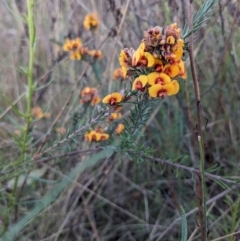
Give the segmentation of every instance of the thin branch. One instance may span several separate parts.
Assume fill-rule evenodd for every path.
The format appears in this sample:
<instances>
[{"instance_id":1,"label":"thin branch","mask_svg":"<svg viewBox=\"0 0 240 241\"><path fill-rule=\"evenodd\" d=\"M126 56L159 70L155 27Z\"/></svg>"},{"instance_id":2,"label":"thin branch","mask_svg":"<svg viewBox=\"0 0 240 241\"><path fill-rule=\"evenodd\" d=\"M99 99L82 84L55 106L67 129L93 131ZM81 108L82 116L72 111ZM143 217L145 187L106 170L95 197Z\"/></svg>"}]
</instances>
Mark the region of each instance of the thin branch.
<instances>
[{"instance_id":1,"label":"thin branch","mask_svg":"<svg viewBox=\"0 0 240 241\"><path fill-rule=\"evenodd\" d=\"M201 125L202 127L201 120L201 102L200 91L199 82L197 74L195 62L194 58L193 45L193 28L194 30L192 11L192 0L189 0L189 5L188 9L189 13L189 26L191 34L190 33L189 47L188 45L189 50L189 54L191 70L194 84L195 95L197 111L197 127L198 135L200 138L202 148L202 152L203 160L205 157L205 153L203 135ZM202 183L204 179L204 169L203 171L201 167L198 173L198 177L196 185L197 185L197 193L199 204L199 215L200 225L201 237L201 241L206 241L207 237L207 232L206 215L204 211L204 208L206 204L204 202L204 196L207 194L204 194L203 186L206 183ZM199 166L202 167L202 165Z\"/></svg>"},{"instance_id":2,"label":"thin branch","mask_svg":"<svg viewBox=\"0 0 240 241\"><path fill-rule=\"evenodd\" d=\"M199 172L199 170L194 168L188 167L177 163L173 163L173 162L169 160L165 160L158 158L151 157L147 156L143 156L143 158L157 162L177 168L184 170L190 173L193 173L198 174ZM237 184L236 181L230 180L220 176L205 172L205 176L213 180L216 180L225 182L231 184L235 184L239 186L240 186L240 184Z\"/></svg>"}]
</instances>

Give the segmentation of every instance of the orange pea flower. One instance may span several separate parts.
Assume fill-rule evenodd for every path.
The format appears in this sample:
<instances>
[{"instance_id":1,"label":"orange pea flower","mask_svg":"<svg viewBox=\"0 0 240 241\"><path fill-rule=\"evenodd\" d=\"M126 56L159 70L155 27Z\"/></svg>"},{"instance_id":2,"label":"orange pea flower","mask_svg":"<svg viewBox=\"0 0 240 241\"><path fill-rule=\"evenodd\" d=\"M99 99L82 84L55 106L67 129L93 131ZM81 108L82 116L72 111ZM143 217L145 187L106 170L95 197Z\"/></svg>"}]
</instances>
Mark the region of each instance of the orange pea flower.
<instances>
[{"instance_id":1,"label":"orange pea flower","mask_svg":"<svg viewBox=\"0 0 240 241\"><path fill-rule=\"evenodd\" d=\"M81 95L82 97L87 95L90 94L91 94L92 88L87 86L88 87L86 87L81 91Z\"/></svg>"},{"instance_id":2,"label":"orange pea flower","mask_svg":"<svg viewBox=\"0 0 240 241\"><path fill-rule=\"evenodd\" d=\"M102 51L100 50L89 50L88 53L89 55L97 59L99 59L103 57Z\"/></svg>"},{"instance_id":3,"label":"orange pea flower","mask_svg":"<svg viewBox=\"0 0 240 241\"><path fill-rule=\"evenodd\" d=\"M119 93L117 92L115 92L111 94L106 96L107 97L104 97L102 101L104 104L108 104L112 106L114 106L118 104L123 100L123 96Z\"/></svg>"},{"instance_id":4,"label":"orange pea flower","mask_svg":"<svg viewBox=\"0 0 240 241\"><path fill-rule=\"evenodd\" d=\"M37 106L36 106L32 108L31 112L32 116L38 119L45 118L50 118L51 114L50 112L43 113L41 107Z\"/></svg>"},{"instance_id":5,"label":"orange pea flower","mask_svg":"<svg viewBox=\"0 0 240 241\"><path fill-rule=\"evenodd\" d=\"M102 99L98 96L94 96L91 101L91 105L93 106L98 104L101 100Z\"/></svg>"},{"instance_id":6,"label":"orange pea flower","mask_svg":"<svg viewBox=\"0 0 240 241\"><path fill-rule=\"evenodd\" d=\"M116 70L115 68L113 75L113 79L117 80L118 79L124 79L124 77L123 73L122 68L117 68Z\"/></svg>"},{"instance_id":7,"label":"orange pea flower","mask_svg":"<svg viewBox=\"0 0 240 241\"><path fill-rule=\"evenodd\" d=\"M93 130L91 131L90 132L85 134L85 140L90 142L93 141L100 141L101 139L101 133L97 133L97 132Z\"/></svg>"},{"instance_id":8,"label":"orange pea flower","mask_svg":"<svg viewBox=\"0 0 240 241\"><path fill-rule=\"evenodd\" d=\"M149 74L148 75L148 84L151 85L159 84L163 85L168 83L172 81L171 80L170 78L167 74L163 73L153 72Z\"/></svg>"},{"instance_id":9,"label":"orange pea flower","mask_svg":"<svg viewBox=\"0 0 240 241\"><path fill-rule=\"evenodd\" d=\"M101 132L98 132L94 130L90 131L90 132L85 134L85 136L84 136L86 141L91 142L95 141L96 142L97 142L109 139L109 134Z\"/></svg>"},{"instance_id":10,"label":"orange pea flower","mask_svg":"<svg viewBox=\"0 0 240 241\"><path fill-rule=\"evenodd\" d=\"M148 77L145 75L141 75L135 79L132 86L132 90L137 90L144 91L145 89L145 87L148 82Z\"/></svg>"},{"instance_id":11,"label":"orange pea flower","mask_svg":"<svg viewBox=\"0 0 240 241\"><path fill-rule=\"evenodd\" d=\"M82 48L82 42L80 38L78 38L71 40L68 38L65 41L65 42L63 46L63 50L67 52L71 51L75 51L79 49L81 46Z\"/></svg>"},{"instance_id":12,"label":"orange pea flower","mask_svg":"<svg viewBox=\"0 0 240 241\"><path fill-rule=\"evenodd\" d=\"M155 58L154 61L154 68L156 72L163 72L164 68L163 62L160 60Z\"/></svg>"},{"instance_id":13,"label":"orange pea flower","mask_svg":"<svg viewBox=\"0 0 240 241\"><path fill-rule=\"evenodd\" d=\"M44 118L43 117L44 115L41 108L38 106L34 106L36 107L33 107L31 112L32 116L37 118L38 119Z\"/></svg>"},{"instance_id":14,"label":"orange pea flower","mask_svg":"<svg viewBox=\"0 0 240 241\"><path fill-rule=\"evenodd\" d=\"M179 69L178 65L174 64L169 64L165 65L164 69L164 73L171 77L172 78L176 77L179 73L180 70Z\"/></svg>"},{"instance_id":15,"label":"orange pea flower","mask_svg":"<svg viewBox=\"0 0 240 241\"><path fill-rule=\"evenodd\" d=\"M84 104L91 103L92 106L98 104L101 100L99 96L98 95L98 90L96 88L92 88L87 86L88 87L86 87L81 91L80 96L81 96L80 103Z\"/></svg>"},{"instance_id":16,"label":"orange pea flower","mask_svg":"<svg viewBox=\"0 0 240 241\"><path fill-rule=\"evenodd\" d=\"M142 65L143 66L152 67L154 64L155 63L154 58L149 52L144 52L145 45L144 41L143 43L141 43L139 47L134 53L132 59L132 66Z\"/></svg>"},{"instance_id":17,"label":"orange pea flower","mask_svg":"<svg viewBox=\"0 0 240 241\"><path fill-rule=\"evenodd\" d=\"M84 28L87 30L97 29L97 28L99 25L99 19L97 14L95 13L90 13L86 15L83 22Z\"/></svg>"},{"instance_id":18,"label":"orange pea flower","mask_svg":"<svg viewBox=\"0 0 240 241\"><path fill-rule=\"evenodd\" d=\"M115 130L116 135L117 134L120 134L124 131L125 127L123 124L119 123Z\"/></svg>"},{"instance_id":19,"label":"orange pea flower","mask_svg":"<svg viewBox=\"0 0 240 241\"><path fill-rule=\"evenodd\" d=\"M174 80L169 83L163 85L159 84L156 84L150 87L149 90L149 95L152 97L164 97L166 95L170 96L178 93L179 89L179 85L177 81L175 80Z\"/></svg>"},{"instance_id":20,"label":"orange pea flower","mask_svg":"<svg viewBox=\"0 0 240 241\"><path fill-rule=\"evenodd\" d=\"M108 118L109 121L113 121L122 117L122 114L118 112L114 112L113 114L112 112Z\"/></svg>"},{"instance_id":21,"label":"orange pea flower","mask_svg":"<svg viewBox=\"0 0 240 241\"><path fill-rule=\"evenodd\" d=\"M102 133L100 139L102 141L109 139L109 134L105 133Z\"/></svg>"}]
</instances>

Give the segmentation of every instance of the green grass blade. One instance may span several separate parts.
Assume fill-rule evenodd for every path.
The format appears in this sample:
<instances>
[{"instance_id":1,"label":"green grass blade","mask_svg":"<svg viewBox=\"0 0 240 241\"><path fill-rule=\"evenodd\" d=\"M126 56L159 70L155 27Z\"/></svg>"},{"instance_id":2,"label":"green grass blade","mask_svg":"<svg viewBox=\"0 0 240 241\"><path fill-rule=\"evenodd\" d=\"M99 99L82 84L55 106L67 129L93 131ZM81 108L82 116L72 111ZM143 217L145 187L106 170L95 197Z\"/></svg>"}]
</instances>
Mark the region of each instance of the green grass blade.
<instances>
[{"instance_id":1,"label":"green grass blade","mask_svg":"<svg viewBox=\"0 0 240 241\"><path fill-rule=\"evenodd\" d=\"M182 224L182 236L181 241L187 241L187 231L188 233L187 226L187 221L185 212L182 206L180 206L182 219L181 226Z\"/></svg>"}]
</instances>

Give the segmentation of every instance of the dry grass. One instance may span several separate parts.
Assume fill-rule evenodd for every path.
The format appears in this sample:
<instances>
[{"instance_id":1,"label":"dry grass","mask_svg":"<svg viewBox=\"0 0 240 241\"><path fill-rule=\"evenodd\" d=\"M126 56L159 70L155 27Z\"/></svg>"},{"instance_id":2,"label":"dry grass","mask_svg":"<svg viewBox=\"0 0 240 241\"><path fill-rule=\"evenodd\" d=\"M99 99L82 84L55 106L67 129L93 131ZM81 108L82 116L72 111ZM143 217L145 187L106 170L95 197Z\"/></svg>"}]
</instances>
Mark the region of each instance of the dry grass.
<instances>
[{"instance_id":1,"label":"dry grass","mask_svg":"<svg viewBox=\"0 0 240 241\"><path fill-rule=\"evenodd\" d=\"M99 151L98 146L86 143L81 136L54 150L52 160L50 154L44 156L29 167L24 166L1 176L0 209L1 229L8 225L12 227L20 226L16 240L66 241L115 240L155 240L172 241L181 239L180 205L182 205L187 215L189 238L196 228L197 232L188 240L199 240L198 217L196 210L198 199L195 190L196 177L192 168L198 168L199 153L194 132L197 121L192 78L189 71L187 81L180 81L181 88L180 93L175 97L165 99L158 104L157 111L153 112L143 130L144 134L138 141L155 150L152 159L145 158L140 164L124 155L108 153L88 159L91 154ZM46 143L46 148L52 146L58 137L55 131L55 127L65 127L70 130L75 120L83 123L90 118L92 112L82 110L79 104L79 93L82 88L88 85L98 88L102 97L113 91L123 89L124 85L112 80L113 70L118 67L118 54L123 47L137 48L145 30L152 26L164 26L176 21L182 28L187 16L186 1L163 1L131 0L125 16L126 1L95 0L45 1L37 1L35 13L37 43L34 67L34 79L40 87L46 85L46 87L36 91L33 100L33 105L41 106L42 110L51 112L51 118L36 121L31 130L33 135L32 148L33 155L40 142L65 103L77 81L79 82L66 108L54 127ZM240 12L238 1L231 1L221 1L215 7L213 14L205 27L195 34L195 56L202 97L202 119L204 124L208 118L207 126L203 128L206 146L206 171L216 176L207 176L208 224L209 241L240 230L239 208L240 202L238 183L239 179L240 151L239 147L240 131L240 36L239 32ZM26 77L20 70L28 64L27 25L20 19L26 11L25 1L15 1L5 0L0 2L0 15L4 16L0 22L0 90L1 94L0 109L0 161L2 169L10 163L14 163L19 155L19 149L12 135L24 125L24 120L15 114L4 95L11 99L19 110L26 110L26 101L23 95L26 90ZM87 63L70 61L62 50L62 44L66 36L73 37L80 36L88 48L101 48L104 58L89 67L81 80L78 80ZM45 168L44 175L25 186L18 204L17 220L14 219L14 211L8 213L6 208L10 203L11 192L5 189L8 181L18 173L26 173L30 170ZM97 12L101 20L100 28L96 34L85 31L82 24L85 15L93 10ZM84 150L92 149L87 153L65 154L75 149ZM221 240L239 240L240 236L237 234ZM194 3L196 11L203 1L199 0ZM32 217L25 225L21 225L26 217ZM168 160L180 166L169 165L164 160ZM189 61L186 55L186 65L189 70ZM130 114L127 107L124 115ZM32 210L39 210L36 216ZM124 20L120 30L122 15Z\"/></svg>"}]
</instances>

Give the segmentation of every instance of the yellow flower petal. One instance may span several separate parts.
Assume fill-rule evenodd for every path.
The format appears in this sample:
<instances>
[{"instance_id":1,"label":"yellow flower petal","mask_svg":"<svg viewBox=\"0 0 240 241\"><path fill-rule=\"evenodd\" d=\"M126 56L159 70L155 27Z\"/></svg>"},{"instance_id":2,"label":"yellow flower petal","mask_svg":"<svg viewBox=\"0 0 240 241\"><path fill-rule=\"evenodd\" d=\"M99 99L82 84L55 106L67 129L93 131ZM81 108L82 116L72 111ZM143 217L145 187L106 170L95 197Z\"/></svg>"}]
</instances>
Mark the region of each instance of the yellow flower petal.
<instances>
[{"instance_id":1,"label":"yellow flower petal","mask_svg":"<svg viewBox=\"0 0 240 241\"><path fill-rule=\"evenodd\" d=\"M91 101L91 105L93 106L98 104L101 100L102 99L98 96L94 96Z\"/></svg>"},{"instance_id":2,"label":"yellow flower petal","mask_svg":"<svg viewBox=\"0 0 240 241\"><path fill-rule=\"evenodd\" d=\"M115 128L115 133L118 134L120 134L124 131L125 127L123 124L119 123L116 129Z\"/></svg>"},{"instance_id":3,"label":"yellow flower petal","mask_svg":"<svg viewBox=\"0 0 240 241\"><path fill-rule=\"evenodd\" d=\"M141 57L140 51L138 50L136 50L133 55L132 60L132 66L136 66L138 63Z\"/></svg>"},{"instance_id":4,"label":"yellow flower petal","mask_svg":"<svg viewBox=\"0 0 240 241\"><path fill-rule=\"evenodd\" d=\"M167 85L163 86L163 90L162 91L164 92L169 96L173 95L174 93L175 88L173 84L169 83L170 84L165 84Z\"/></svg>"},{"instance_id":5,"label":"yellow flower petal","mask_svg":"<svg viewBox=\"0 0 240 241\"><path fill-rule=\"evenodd\" d=\"M120 93L116 92L112 93L112 98L115 98L116 99L116 103L117 101L118 103L122 101L123 97Z\"/></svg>"},{"instance_id":6,"label":"yellow flower petal","mask_svg":"<svg viewBox=\"0 0 240 241\"><path fill-rule=\"evenodd\" d=\"M172 36L168 36L166 40L166 43L171 45L175 44L175 38Z\"/></svg>"},{"instance_id":7,"label":"yellow flower petal","mask_svg":"<svg viewBox=\"0 0 240 241\"><path fill-rule=\"evenodd\" d=\"M92 139L93 141L97 141L97 142L101 140L101 135L103 134L97 133L95 130L94 133L92 135Z\"/></svg>"},{"instance_id":8,"label":"yellow flower petal","mask_svg":"<svg viewBox=\"0 0 240 241\"><path fill-rule=\"evenodd\" d=\"M101 133L103 134L100 134L100 140L103 141L109 139L109 134L105 133Z\"/></svg>"},{"instance_id":9,"label":"yellow flower petal","mask_svg":"<svg viewBox=\"0 0 240 241\"><path fill-rule=\"evenodd\" d=\"M178 40L177 46L176 44L173 49L173 54L174 52L175 58L176 60L180 60L182 58L183 52L183 44L184 46L183 40L181 41Z\"/></svg>"},{"instance_id":10,"label":"yellow flower petal","mask_svg":"<svg viewBox=\"0 0 240 241\"><path fill-rule=\"evenodd\" d=\"M148 84L150 85L161 84L165 84L171 82L171 81L170 77L166 74L164 73L153 72L149 74L148 77Z\"/></svg>"},{"instance_id":11,"label":"yellow flower petal","mask_svg":"<svg viewBox=\"0 0 240 241\"><path fill-rule=\"evenodd\" d=\"M125 50L121 50L119 57L119 62L121 66L126 66L127 55L126 54L124 51Z\"/></svg>"},{"instance_id":12,"label":"yellow flower petal","mask_svg":"<svg viewBox=\"0 0 240 241\"><path fill-rule=\"evenodd\" d=\"M86 95L91 93L91 88L87 86L88 87L86 87L81 91L81 95L82 97Z\"/></svg>"},{"instance_id":13,"label":"yellow flower petal","mask_svg":"<svg viewBox=\"0 0 240 241\"><path fill-rule=\"evenodd\" d=\"M132 66L136 66L140 60L144 55L145 43L143 42L139 45L138 49L134 52L132 59Z\"/></svg>"},{"instance_id":14,"label":"yellow flower petal","mask_svg":"<svg viewBox=\"0 0 240 241\"><path fill-rule=\"evenodd\" d=\"M109 117L108 118L109 121L113 121L122 117L122 114L120 113L118 113L114 112L116 113L111 113Z\"/></svg>"},{"instance_id":15,"label":"yellow flower petal","mask_svg":"<svg viewBox=\"0 0 240 241\"><path fill-rule=\"evenodd\" d=\"M179 71L179 76L182 78L186 78L187 76L185 68L185 65L183 61L182 60L178 63Z\"/></svg>"},{"instance_id":16,"label":"yellow flower petal","mask_svg":"<svg viewBox=\"0 0 240 241\"><path fill-rule=\"evenodd\" d=\"M174 87L174 91L173 89L172 95L174 95L178 93L180 88L179 84L177 80L173 80L171 83Z\"/></svg>"},{"instance_id":17,"label":"yellow flower petal","mask_svg":"<svg viewBox=\"0 0 240 241\"><path fill-rule=\"evenodd\" d=\"M152 67L153 66L155 62L154 58L150 53L146 52L145 51L144 56L147 60L147 65L148 67Z\"/></svg>"},{"instance_id":18,"label":"yellow flower petal","mask_svg":"<svg viewBox=\"0 0 240 241\"><path fill-rule=\"evenodd\" d=\"M123 75L124 79L125 78L127 74L127 68L123 65L121 66Z\"/></svg>"},{"instance_id":19,"label":"yellow flower petal","mask_svg":"<svg viewBox=\"0 0 240 241\"><path fill-rule=\"evenodd\" d=\"M63 46L63 50L66 51L70 51L72 47L71 41L68 37L65 41L65 42Z\"/></svg>"},{"instance_id":20,"label":"yellow flower petal","mask_svg":"<svg viewBox=\"0 0 240 241\"><path fill-rule=\"evenodd\" d=\"M178 46L183 48L184 46L184 40L182 39L178 39L177 42Z\"/></svg>"},{"instance_id":21,"label":"yellow flower petal","mask_svg":"<svg viewBox=\"0 0 240 241\"><path fill-rule=\"evenodd\" d=\"M79 37L73 40L72 41L72 46L73 50L78 49L82 46L82 42L80 38Z\"/></svg>"},{"instance_id":22,"label":"yellow flower petal","mask_svg":"<svg viewBox=\"0 0 240 241\"><path fill-rule=\"evenodd\" d=\"M162 88L162 85L158 84L154 84L156 85L152 85L148 90L150 96L153 97L157 97L160 90L161 92Z\"/></svg>"},{"instance_id":23,"label":"yellow flower petal","mask_svg":"<svg viewBox=\"0 0 240 241\"><path fill-rule=\"evenodd\" d=\"M88 54L93 57L99 59L103 57L102 51L100 50L92 50L88 51Z\"/></svg>"},{"instance_id":24,"label":"yellow flower petal","mask_svg":"<svg viewBox=\"0 0 240 241\"><path fill-rule=\"evenodd\" d=\"M84 137L85 137L85 140L90 142L94 140L94 139L97 140L95 139L100 139L100 137L97 137L96 134L98 132L92 131L88 132L90 133L86 133Z\"/></svg>"},{"instance_id":25,"label":"yellow flower petal","mask_svg":"<svg viewBox=\"0 0 240 241\"><path fill-rule=\"evenodd\" d=\"M165 73L171 77L172 78L176 77L179 73L179 69L178 65L174 64L173 65L167 64L164 69L164 73Z\"/></svg>"},{"instance_id":26,"label":"yellow flower petal","mask_svg":"<svg viewBox=\"0 0 240 241\"><path fill-rule=\"evenodd\" d=\"M110 102L108 101L112 98L111 95L108 95L104 97L102 101L102 103L106 104Z\"/></svg>"},{"instance_id":27,"label":"yellow flower petal","mask_svg":"<svg viewBox=\"0 0 240 241\"><path fill-rule=\"evenodd\" d=\"M70 59L73 60L80 60L81 59L81 55L79 51L76 51L70 54Z\"/></svg>"}]
</instances>

